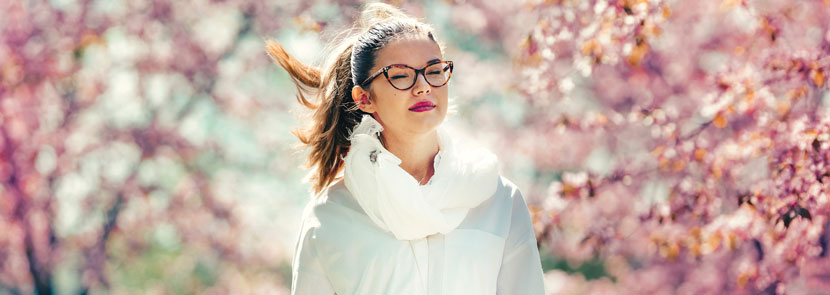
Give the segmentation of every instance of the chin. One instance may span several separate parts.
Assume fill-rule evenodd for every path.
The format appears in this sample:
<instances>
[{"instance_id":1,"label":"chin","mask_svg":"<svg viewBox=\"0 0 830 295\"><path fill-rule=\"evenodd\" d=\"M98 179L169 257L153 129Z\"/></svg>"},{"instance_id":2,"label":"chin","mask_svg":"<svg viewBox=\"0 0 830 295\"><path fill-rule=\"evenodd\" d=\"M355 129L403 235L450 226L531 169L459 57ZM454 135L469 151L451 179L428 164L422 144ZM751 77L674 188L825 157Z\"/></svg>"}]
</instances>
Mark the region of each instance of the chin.
<instances>
[{"instance_id":1,"label":"chin","mask_svg":"<svg viewBox=\"0 0 830 295\"><path fill-rule=\"evenodd\" d=\"M417 132L422 133L430 132L438 128L443 122L446 116L445 114L433 113L435 114L429 114L429 116L417 116L411 120L410 126L412 130Z\"/></svg>"}]
</instances>

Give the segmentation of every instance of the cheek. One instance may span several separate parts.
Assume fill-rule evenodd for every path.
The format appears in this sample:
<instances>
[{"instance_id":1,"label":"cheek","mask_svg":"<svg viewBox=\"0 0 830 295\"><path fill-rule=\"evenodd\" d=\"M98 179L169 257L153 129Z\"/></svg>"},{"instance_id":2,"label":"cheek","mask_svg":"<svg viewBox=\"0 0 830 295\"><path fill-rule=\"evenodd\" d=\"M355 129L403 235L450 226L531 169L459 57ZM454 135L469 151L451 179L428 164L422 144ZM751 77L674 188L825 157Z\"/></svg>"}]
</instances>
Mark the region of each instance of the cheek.
<instances>
[{"instance_id":1,"label":"cheek","mask_svg":"<svg viewBox=\"0 0 830 295\"><path fill-rule=\"evenodd\" d=\"M405 100L400 92L401 91L390 91L386 89L377 91L375 98L375 101L377 108L382 110L391 109L398 109L402 106L400 106Z\"/></svg>"},{"instance_id":2,"label":"cheek","mask_svg":"<svg viewBox=\"0 0 830 295\"><path fill-rule=\"evenodd\" d=\"M435 92L436 97L441 103L446 104L448 101L448 88L446 87L442 87L438 89L437 88L436 94Z\"/></svg>"}]
</instances>

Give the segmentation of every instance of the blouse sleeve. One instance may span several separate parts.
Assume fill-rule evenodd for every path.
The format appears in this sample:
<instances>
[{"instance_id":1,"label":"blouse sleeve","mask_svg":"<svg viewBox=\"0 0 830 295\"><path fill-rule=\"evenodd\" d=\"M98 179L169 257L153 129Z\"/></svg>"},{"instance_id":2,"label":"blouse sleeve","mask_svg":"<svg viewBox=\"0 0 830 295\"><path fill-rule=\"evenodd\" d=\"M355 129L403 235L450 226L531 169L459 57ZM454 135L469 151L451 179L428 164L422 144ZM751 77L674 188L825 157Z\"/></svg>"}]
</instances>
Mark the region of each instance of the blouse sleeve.
<instances>
[{"instance_id":1,"label":"blouse sleeve","mask_svg":"<svg viewBox=\"0 0 830 295\"><path fill-rule=\"evenodd\" d=\"M520 192L514 189L512 199L512 213L510 230L506 240L502 261L497 284L497 294L544 294L543 274L539 252L537 248L535 236L528 208Z\"/></svg>"},{"instance_id":2,"label":"blouse sleeve","mask_svg":"<svg viewBox=\"0 0 830 295\"><path fill-rule=\"evenodd\" d=\"M316 220L309 220L308 215L304 213L303 223L298 237L292 264L292 276L291 295L327 295L336 294L320 263L317 256L314 245L314 227L309 225Z\"/></svg>"}]
</instances>

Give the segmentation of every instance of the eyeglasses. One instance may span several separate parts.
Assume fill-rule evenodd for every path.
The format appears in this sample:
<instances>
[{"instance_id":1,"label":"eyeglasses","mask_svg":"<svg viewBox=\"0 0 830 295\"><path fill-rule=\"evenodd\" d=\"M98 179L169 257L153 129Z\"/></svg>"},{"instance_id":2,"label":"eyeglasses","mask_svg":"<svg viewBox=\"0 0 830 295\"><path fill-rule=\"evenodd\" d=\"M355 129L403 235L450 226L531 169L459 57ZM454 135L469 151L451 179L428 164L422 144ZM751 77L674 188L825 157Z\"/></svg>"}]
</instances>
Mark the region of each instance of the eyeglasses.
<instances>
[{"instance_id":1,"label":"eyeglasses","mask_svg":"<svg viewBox=\"0 0 830 295\"><path fill-rule=\"evenodd\" d=\"M359 85L364 88L382 73L387 80L395 89L402 90L407 90L413 87L416 83L418 74L422 75L427 83L434 87L440 87L446 84L452 75L453 65L453 61L436 61L420 69L416 69L407 65L401 64L395 64L384 67L372 75Z\"/></svg>"}]
</instances>

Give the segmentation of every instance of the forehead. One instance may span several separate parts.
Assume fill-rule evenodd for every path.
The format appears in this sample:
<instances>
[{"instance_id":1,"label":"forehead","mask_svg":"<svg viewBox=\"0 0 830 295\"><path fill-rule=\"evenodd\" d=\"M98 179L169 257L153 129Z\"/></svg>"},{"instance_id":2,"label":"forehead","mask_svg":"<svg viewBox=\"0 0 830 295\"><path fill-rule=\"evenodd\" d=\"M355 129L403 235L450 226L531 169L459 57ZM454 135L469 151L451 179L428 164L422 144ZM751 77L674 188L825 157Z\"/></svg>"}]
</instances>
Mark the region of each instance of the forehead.
<instances>
[{"instance_id":1,"label":"forehead","mask_svg":"<svg viewBox=\"0 0 830 295\"><path fill-rule=\"evenodd\" d=\"M418 68L426 66L428 61L436 59L441 59L442 55L439 47L436 42L426 38L403 38L392 41L378 51L373 71L391 64L403 64Z\"/></svg>"}]
</instances>

